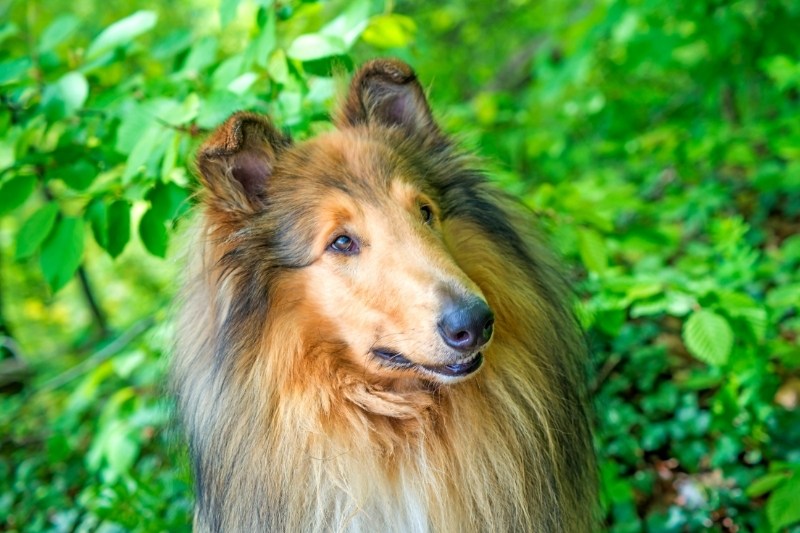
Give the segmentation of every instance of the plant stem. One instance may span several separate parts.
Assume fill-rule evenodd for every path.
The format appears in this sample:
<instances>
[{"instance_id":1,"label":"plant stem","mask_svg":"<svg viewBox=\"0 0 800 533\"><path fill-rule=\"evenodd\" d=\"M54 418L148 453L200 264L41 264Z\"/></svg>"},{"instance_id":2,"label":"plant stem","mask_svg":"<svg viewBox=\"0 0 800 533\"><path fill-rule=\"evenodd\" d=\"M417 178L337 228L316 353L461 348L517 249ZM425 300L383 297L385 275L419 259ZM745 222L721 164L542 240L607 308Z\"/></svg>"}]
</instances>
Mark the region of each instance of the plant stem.
<instances>
[{"instance_id":1,"label":"plant stem","mask_svg":"<svg viewBox=\"0 0 800 533\"><path fill-rule=\"evenodd\" d=\"M77 274L81 287L82 292L87 303L90 308L94 321L98 328L100 333L104 338L108 333L107 321L104 313L95 297L89 278L86 271L85 267L82 265L78 267Z\"/></svg>"},{"instance_id":2,"label":"plant stem","mask_svg":"<svg viewBox=\"0 0 800 533\"><path fill-rule=\"evenodd\" d=\"M105 315L95 295L83 262L78 268L76 273L80 283L81 291L92 314L96 326L101 336L105 337L109 332ZM56 202L55 197L49 189L44 183L43 176L43 172L40 168L36 170L42 184L42 190L43 194L48 201ZM64 216L59 207L57 218L59 220Z\"/></svg>"},{"instance_id":3,"label":"plant stem","mask_svg":"<svg viewBox=\"0 0 800 533\"><path fill-rule=\"evenodd\" d=\"M0 253L0 337L6 337L11 338L11 334L5 319L3 304L4 304L4 296L3 289L4 291L2 271L2 253ZM9 354L13 355L13 352L2 345L0 345L0 360L4 359Z\"/></svg>"}]
</instances>

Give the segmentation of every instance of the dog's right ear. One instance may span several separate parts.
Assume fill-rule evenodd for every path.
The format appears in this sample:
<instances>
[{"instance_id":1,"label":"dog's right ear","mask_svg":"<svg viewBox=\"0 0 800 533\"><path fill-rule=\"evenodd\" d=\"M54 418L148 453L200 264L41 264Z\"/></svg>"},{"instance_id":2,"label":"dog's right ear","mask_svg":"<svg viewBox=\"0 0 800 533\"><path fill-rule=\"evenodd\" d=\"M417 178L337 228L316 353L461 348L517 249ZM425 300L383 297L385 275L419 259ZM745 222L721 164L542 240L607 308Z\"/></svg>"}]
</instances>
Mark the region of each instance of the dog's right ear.
<instances>
[{"instance_id":1,"label":"dog's right ear","mask_svg":"<svg viewBox=\"0 0 800 533\"><path fill-rule=\"evenodd\" d=\"M251 214L264 205L266 185L273 172L275 163L281 152L291 144L291 140L276 129L266 117L248 112L239 112L231 116L223 125L219 127L201 147L197 157L197 166L200 178L208 193L206 201L210 208L232 214Z\"/></svg>"}]
</instances>

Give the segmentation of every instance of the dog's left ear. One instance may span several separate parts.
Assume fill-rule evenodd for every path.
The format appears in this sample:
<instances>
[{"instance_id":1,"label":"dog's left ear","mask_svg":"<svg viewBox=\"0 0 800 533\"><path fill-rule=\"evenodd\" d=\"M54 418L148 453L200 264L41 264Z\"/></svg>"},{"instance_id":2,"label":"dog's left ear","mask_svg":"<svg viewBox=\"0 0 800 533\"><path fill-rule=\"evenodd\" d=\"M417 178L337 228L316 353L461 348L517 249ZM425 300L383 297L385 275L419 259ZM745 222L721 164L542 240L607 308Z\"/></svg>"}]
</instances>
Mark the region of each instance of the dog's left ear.
<instances>
[{"instance_id":1,"label":"dog's left ear","mask_svg":"<svg viewBox=\"0 0 800 533\"><path fill-rule=\"evenodd\" d=\"M401 128L411 135L418 135L431 140L443 140L443 136L433 117L423 90L410 66L401 61L393 59L376 59L367 63L358 70L351 81L349 91L334 120L336 126L340 128L363 125L376 125Z\"/></svg>"}]
</instances>

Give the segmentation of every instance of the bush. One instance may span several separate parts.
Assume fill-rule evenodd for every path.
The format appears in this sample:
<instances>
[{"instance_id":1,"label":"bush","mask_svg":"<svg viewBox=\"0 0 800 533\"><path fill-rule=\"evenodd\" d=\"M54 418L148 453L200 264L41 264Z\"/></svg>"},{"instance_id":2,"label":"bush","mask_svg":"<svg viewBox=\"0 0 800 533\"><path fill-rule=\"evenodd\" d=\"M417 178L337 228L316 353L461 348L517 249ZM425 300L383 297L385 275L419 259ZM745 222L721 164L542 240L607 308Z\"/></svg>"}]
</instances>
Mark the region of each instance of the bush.
<instances>
[{"instance_id":1,"label":"bush","mask_svg":"<svg viewBox=\"0 0 800 533\"><path fill-rule=\"evenodd\" d=\"M171 428L169 403L163 393L164 355L170 345L169 304L178 274L179 231L195 190L190 158L202 137L236 109L266 112L299 139L324 129L338 82L332 74L376 55L396 55L410 62L430 85L445 128L485 157L495 179L538 214L549 237L567 259L594 355L598 448L607 531L800 531L800 418L797 411L800 319L800 58L800 8L793 0L720 2L538 2L523 0L498 5L452 0L442 3L421 2L224 0L213 12L198 2L127 12L91 1L11 4L0 26L0 343L0 528L13 531L177 531L190 529L191 489L185 450Z\"/></svg>"}]
</instances>

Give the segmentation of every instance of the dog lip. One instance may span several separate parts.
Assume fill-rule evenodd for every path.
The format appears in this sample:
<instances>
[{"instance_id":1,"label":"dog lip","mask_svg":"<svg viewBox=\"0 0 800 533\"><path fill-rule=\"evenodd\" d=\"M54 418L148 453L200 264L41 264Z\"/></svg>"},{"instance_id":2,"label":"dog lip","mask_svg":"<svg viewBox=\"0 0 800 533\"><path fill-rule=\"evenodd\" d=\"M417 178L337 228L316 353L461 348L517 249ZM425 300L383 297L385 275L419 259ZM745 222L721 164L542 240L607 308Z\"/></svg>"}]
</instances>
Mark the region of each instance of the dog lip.
<instances>
[{"instance_id":1,"label":"dog lip","mask_svg":"<svg viewBox=\"0 0 800 533\"><path fill-rule=\"evenodd\" d=\"M468 375L475 372L482 366L483 360L483 355L481 351L469 357L452 364L435 366L431 365L425 365L412 362L399 353L385 348L372 349L373 354L395 368L412 368L417 367L425 370L429 372L449 377L459 377Z\"/></svg>"},{"instance_id":2,"label":"dog lip","mask_svg":"<svg viewBox=\"0 0 800 533\"><path fill-rule=\"evenodd\" d=\"M477 371L482 365L483 361L483 356L482 352L479 352L469 358L453 364L437 366L433 366L419 365L427 370L439 374L450 377L465 376Z\"/></svg>"},{"instance_id":3,"label":"dog lip","mask_svg":"<svg viewBox=\"0 0 800 533\"><path fill-rule=\"evenodd\" d=\"M377 348L372 350L373 354L394 366L400 367L404 368L414 366L414 363L404 357L399 353L383 348Z\"/></svg>"}]
</instances>

